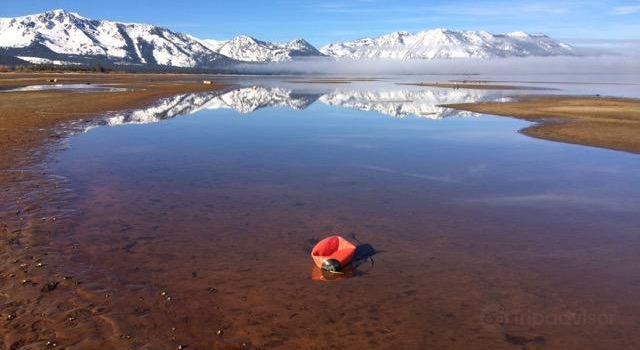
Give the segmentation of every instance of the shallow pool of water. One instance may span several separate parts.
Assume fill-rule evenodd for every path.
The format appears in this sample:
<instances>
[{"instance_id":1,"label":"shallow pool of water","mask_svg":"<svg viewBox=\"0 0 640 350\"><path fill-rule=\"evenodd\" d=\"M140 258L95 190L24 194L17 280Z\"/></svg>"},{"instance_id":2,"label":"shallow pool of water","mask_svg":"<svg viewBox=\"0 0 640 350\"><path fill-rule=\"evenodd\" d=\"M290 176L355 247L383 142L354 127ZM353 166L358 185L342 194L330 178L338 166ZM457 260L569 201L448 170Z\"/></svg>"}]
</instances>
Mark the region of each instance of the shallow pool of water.
<instances>
[{"instance_id":1,"label":"shallow pool of water","mask_svg":"<svg viewBox=\"0 0 640 350\"><path fill-rule=\"evenodd\" d=\"M510 349L518 346L557 348L626 348L640 339L640 283L637 275L640 219L640 159L637 155L533 139L516 132L529 124L515 119L455 112L438 104L509 99L509 92L420 88L374 83L343 86L300 86L272 81L219 92L176 96L141 110L113 114L70 140L68 149L58 155L50 167L69 179L78 196L73 204L79 211L76 228L64 243L77 247L70 271L114 295L108 316L154 349L182 343L198 349L212 346L271 348L473 348ZM378 252L355 269L353 277L330 282L313 281L313 264L307 252L315 240L337 232Z\"/></svg>"}]
</instances>

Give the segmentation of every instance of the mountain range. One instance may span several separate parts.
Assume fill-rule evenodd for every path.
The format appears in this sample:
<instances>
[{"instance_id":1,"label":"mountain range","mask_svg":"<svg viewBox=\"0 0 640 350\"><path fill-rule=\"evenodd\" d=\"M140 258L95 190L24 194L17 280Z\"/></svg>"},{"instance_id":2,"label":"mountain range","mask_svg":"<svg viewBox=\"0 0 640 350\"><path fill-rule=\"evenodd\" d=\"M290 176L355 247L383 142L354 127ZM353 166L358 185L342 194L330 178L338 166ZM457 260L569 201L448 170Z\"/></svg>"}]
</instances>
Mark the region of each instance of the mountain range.
<instances>
[{"instance_id":1,"label":"mountain range","mask_svg":"<svg viewBox=\"0 0 640 350\"><path fill-rule=\"evenodd\" d=\"M472 58L577 55L572 47L541 34L532 35L519 32L504 34L493 34L482 31L455 31L444 29L434 29L415 33L397 32L377 37L329 44L319 50L302 38L285 43L274 43L243 35L229 40L202 39L148 24L124 23L105 20L92 20L64 10L54 10L43 13L11 18L0 18L0 57L11 57L34 63L77 64L105 63L119 65L138 65L192 68L218 68L240 63L260 63L289 61L307 57L331 59L397 59L402 60L419 59Z\"/></svg>"}]
</instances>

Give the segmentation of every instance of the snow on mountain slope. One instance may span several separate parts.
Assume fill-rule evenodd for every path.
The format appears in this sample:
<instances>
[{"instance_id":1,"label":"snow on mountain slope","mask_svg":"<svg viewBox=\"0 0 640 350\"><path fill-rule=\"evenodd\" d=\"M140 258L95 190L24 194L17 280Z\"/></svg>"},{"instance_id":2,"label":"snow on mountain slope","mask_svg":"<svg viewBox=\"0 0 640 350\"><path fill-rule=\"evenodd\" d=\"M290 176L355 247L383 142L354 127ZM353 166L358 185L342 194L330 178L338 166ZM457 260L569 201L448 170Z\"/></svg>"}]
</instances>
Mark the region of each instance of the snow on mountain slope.
<instances>
[{"instance_id":1,"label":"snow on mountain slope","mask_svg":"<svg viewBox=\"0 0 640 350\"><path fill-rule=\"evenodd\" d=\"M483 31L455 31L444 29L432 29L413 34L406 32L397 32L374 38L365 38L357 40L330 44L321 48L321 52L332 57L354 59L433 59L456 58L487 58L491 57L576 55L575 51L571 46L556 41L542 34L532 35L520 32L496 35Z\"/></svg>"},{"instance_id":2,"label":"snow on mountain slope","mask_svg":"<svg viewBox=\"0 0 640 350\"><path fill-rule=\"evenodd\" d=\"M518 32L497 35L482 31L463 31L459 32L443 29L433 29L412 34L407 32L397 32L375 38L365 38L354 41L330 44L319 50L304 40L300 39L285 43L274 43L244 36L225 41L209 39L201 40L194 37L151 25L87 19L75 13L59 10L52 10L44 13L12 18L0 18L0 56L23 57L31 62L76 63L101 63L161 65L179 67L213 68L237 62L283 62L306 56L319 57L330 56L338 58L361 59L426 59L449 58L486 58L490 57L576 55L576 51L570 46L540 34L534 35Z\"/></svg>"},{"instance_id":3,"label":"snow on mountain slope","mask_svg":"<svg viewBox=\"0 0 640 350\"><path fill-rule=\"evenodd\" d=\"M204 46L211 50L211 51L218 52L221 46L222 46L229 41L228 40L224 40L206 39L195 39L200 41Z\"/></svg>"},{"instance_id":4,"label":"snow on mountain slope","mask_svg":"<svg viewBox=\"0 0 640 350\"><path fill-rule=\"evenodd\" d=\"M91 20L74 13L61 10L54 10L39 14L12 18L0 18L0 52L16 56L37 57L50 60L81 61L90 60L129 64L152 64L184 67L209 66L232 62L228 58L210 50L199 41L188 35L177 33L167 29L145 24L122 23L103 20Z\"/></svg>"},{"instance_id":5,"label":"snow on mountain slope","mask_svg":"<svg viewBox=\"0 0 640 350\"><path fill-rule=\"evenodd\" d=\"M266 41L262 41L249 36L242 35L227 41L222 41L210 39L200 41L211 50L240 61L251 62L276 62L289 61L298 57L311 56L324 56L316 48L303 39L299 39L286 43L274 43Z\"/></svg>"}]
</instances>

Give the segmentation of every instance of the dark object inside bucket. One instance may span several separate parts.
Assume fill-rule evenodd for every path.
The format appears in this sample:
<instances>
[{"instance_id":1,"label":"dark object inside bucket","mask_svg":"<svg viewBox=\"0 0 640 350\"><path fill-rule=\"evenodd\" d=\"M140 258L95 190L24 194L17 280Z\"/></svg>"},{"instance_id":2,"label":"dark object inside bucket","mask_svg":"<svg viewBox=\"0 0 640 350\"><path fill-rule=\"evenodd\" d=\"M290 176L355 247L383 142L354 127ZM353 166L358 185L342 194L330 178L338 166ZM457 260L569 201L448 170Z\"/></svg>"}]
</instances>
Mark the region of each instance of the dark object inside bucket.
<instances>
[{"instance_id":1,"label":"dark object inside bucket","mask_svg":"<svg viewBox=\"0 0 640 350\"><path fill-rule=\"evenodd\" d=\"M340 267L340 262L336 259L327 259L323 261L321 269L328 272L336 272L340 270L341 266Z\"/></svg>"}]
</instances>

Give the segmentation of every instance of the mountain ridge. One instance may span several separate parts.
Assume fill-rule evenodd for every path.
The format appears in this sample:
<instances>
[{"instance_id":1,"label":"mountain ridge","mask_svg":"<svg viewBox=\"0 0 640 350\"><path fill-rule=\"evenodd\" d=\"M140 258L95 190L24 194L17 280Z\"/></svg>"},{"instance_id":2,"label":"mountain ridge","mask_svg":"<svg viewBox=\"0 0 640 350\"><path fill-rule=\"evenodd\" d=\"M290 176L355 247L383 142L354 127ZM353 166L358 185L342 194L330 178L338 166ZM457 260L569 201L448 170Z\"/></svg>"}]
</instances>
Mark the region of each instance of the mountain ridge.
<instances>
[{"instance_id":1,"label":"mountain ridge","mask_svg":"<svg viewBox=\"0 0 640 350\"><path fill-rule=\"evenodd\" d=\"M291 61L306 57L329 57L333 59L394 59L401 60L426 59L514 57L568 55L577 55L576 51L569 45L556 41L543 34L529 34L522 32L494 34L484 31L455 31L443 28L432 29L414 33L403 31L394 32L380 36L333 43L318 49L302 38L283 43L265 41L246 35L241 35L229 40L202 39L155 25L90 19L73 12L58 9L37 14L8 18L0 18L0 55L13 57L34 63L73 64L89 64L106 62L119 65L162 66L185 68L210 68L223 67L241 63L263 63Z\"/></svg>"},{"instance_id":2,"label":"mountain ridge","mask_svg":"<svg viewBox=\"0 0 640 350\"><path fill-rule=\"evenodd\" d=\"M252 62L280 62L293 60L298 57L319 56L324 56L319 50L302 38L297 39L284 43L279 43L260 40L248 35L241 35L229 40L204 39L200 41L210 49L221 54L239 61Z\"/></svg>"},{"instance_id":3,"label":"mountain ridge","mask_svg":"<svg viewBox=\"0 0 640 350\"><path fill-rule=\"evenodd\" d=\"M575 50L567 44L556 41L543 34L530 34L522 32L515 32L499 34L494 34L484 31L455 31L444 28L436 28L413 33L402 31L395 32L376 37L367 37L351 41L338 42L323 46L320 50L324 54L337 58L360 59L430 59L463 58L520 57L539 56L575 55Z\"/></svg>"}]
</instances>

